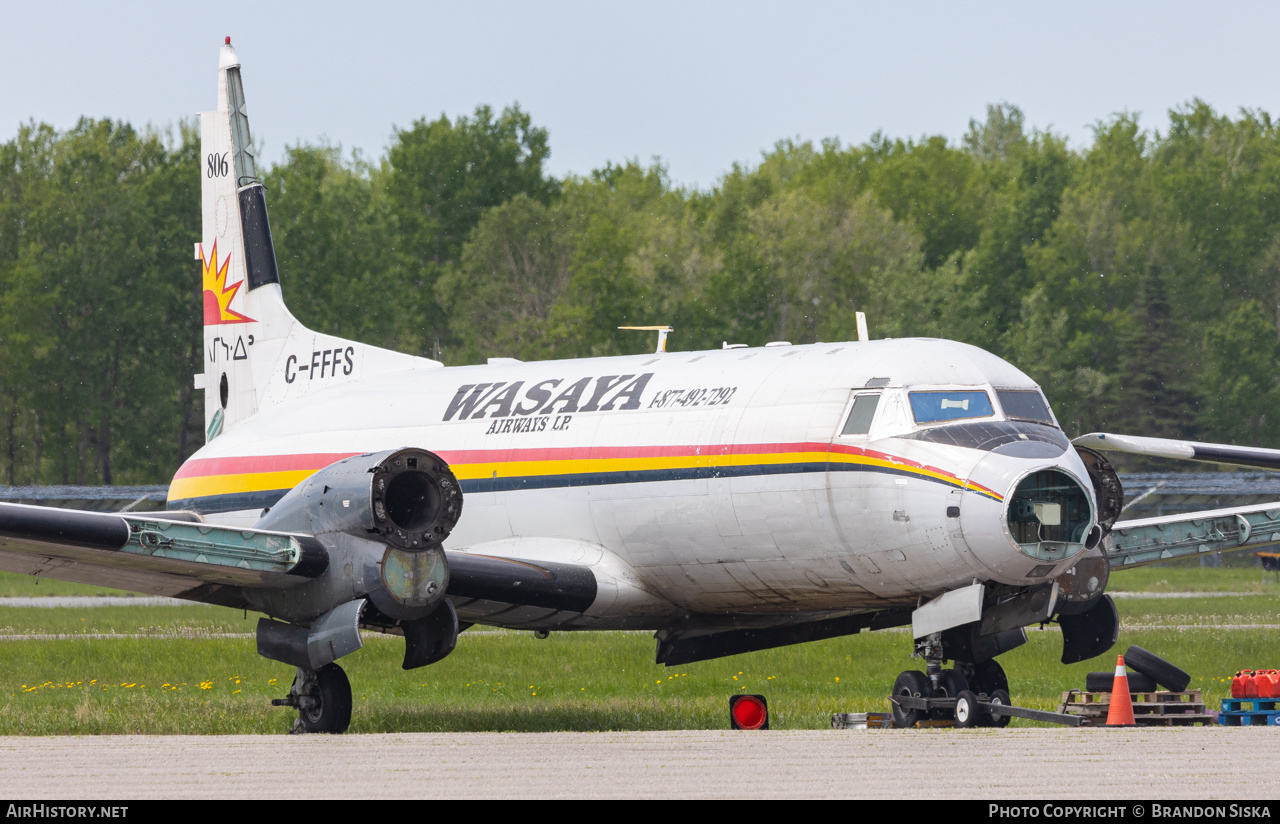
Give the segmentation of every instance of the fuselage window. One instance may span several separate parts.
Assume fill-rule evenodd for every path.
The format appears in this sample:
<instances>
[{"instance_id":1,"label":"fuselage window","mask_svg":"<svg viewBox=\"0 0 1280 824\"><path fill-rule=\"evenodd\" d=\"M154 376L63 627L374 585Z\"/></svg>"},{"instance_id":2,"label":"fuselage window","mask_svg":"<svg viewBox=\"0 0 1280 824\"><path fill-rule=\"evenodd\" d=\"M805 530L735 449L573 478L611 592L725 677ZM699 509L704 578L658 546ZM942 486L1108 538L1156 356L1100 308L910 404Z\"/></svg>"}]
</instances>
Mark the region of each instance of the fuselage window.
<instances>
[{"instance_id":1,"label":"fuselage window","mask_svg":"<svg viewBox=\"0 0 1280 824\"><path fill-rule=\"evenodd\" d=\"M997 390L997 396L1005 414L1011 418L1025 419L1053 425L1054 421L1044 400L1040 393L1036 391L1015 391Z\"/></svg>"},{"instance_id":2,"label":"fuselage window","mask_svg":"<svg viewBox=\"0 0 1280 824\"><path fill-rule=\"evenodd\" d=\"M840 435L868 435L881 396L877 394L865 394L856 396L851 410Z\"/></svg>"},{"instance_id":3,"label":"fuselage window","mask_svg":"<svg viewBox=\"0 0 1280 824\"><path fill-rule=\"evenodd\" d=\"M913 415L917 423L927 423L993 416L995 412L985 391L930 391L909 393Z\"/></svg>"}]
</instances>

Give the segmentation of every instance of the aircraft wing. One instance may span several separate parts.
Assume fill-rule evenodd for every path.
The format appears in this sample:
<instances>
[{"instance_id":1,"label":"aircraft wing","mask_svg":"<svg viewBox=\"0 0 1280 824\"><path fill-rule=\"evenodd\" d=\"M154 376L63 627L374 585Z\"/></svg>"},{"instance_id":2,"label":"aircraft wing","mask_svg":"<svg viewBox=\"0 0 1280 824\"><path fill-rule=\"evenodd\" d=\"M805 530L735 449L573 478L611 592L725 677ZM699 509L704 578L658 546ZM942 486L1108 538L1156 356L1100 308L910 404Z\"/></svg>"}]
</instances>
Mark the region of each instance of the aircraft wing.
<instances>
[{"instance_id":1,"label":"aircraft wing","mask_svg":"<svg viewBox=\"0 0 1280 824\"><path fill-rule=\"evenodd\" d=\"M1091 433L1072 439L1073 444L1097 450L1173 459L1186 460L1272 470L1280 470L1280 450L1188 441L1182 440L1121 435L1110 433Z\"/></svg>"},{"instance_id":2,"label":"aircraft wing","mask_svg":"<svg viewBox=\"0 0 1280 824\"><path fill-rule=\"evenodd\" d=\"M1174 559L1247 549L1256 549L1280 543L1280 501L1246 506L1116 522L1104 542L1107 556L1113 569L1131 568Z\"/></svg>"},{"instance_id":3,"label":"aircraft wing","mask_svg":"<svg viewBox=\"0 0 1280 824\"><path fill-rule=\"evenodd\" d=\"M0 569L116 588L237 607L243 605L234 588L291 587L322 574L328 564L328 552L312 536L264 530L226 527L202 523L192 513L113 514L0 502ZM550 561L532 561L459 552L446 552L451 572L448 593L466 616L508 611L513 607L528 607L539 615L557 611L582 612L592 605L597 593L597 577L586 567Z\"/></svg>"},{"instance_id":4,"label":"aircraft wing","mask_svg":"<svg viewBox=\"0 0 1280 824\"><path fill-rule=\"evenodd\" d=\"M237 607L244 605L237 588L293 586L320 575L328 565L328 552L312 536L204 524L192 513L113 514L5 503L0 503L0 569L67 580Z\"/></svg>"},{"instance_id":5,"label":"aircraft wing","mask_svg":"<svg viewBox=\"0 0 1280 824\"><path fill-rule=\"evenodd\" d=\"M1280 544L1280 502L1115 522L1105 541L1107 555L1114 569L1130 568L1172 559ZM1280 471L1280 450L1106 433L1090 433L1073 439L1073 444L1095 450Z\"/></svg>"}]
</instances>

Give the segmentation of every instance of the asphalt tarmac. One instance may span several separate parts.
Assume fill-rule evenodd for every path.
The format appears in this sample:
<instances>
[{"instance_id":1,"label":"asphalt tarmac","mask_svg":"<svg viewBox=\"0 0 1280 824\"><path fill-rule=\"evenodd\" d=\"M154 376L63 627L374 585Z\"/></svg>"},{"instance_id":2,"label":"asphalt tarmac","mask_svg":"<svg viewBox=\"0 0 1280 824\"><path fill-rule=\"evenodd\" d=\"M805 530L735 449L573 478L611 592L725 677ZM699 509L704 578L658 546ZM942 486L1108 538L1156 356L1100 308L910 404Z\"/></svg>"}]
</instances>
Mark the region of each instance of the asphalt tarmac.
<instances>
[{"instance_id":1,"label":"asphalt tarmac","mask_svg":"<svg viewBox=\"0 0 1280 824\"><path fill-rule=\"evenodd\" d=\"M976 730L687 731L604 733L470 733L319 736L129 736L0 738L0 783L9 797L46 802L63 799L340 798L734 798L1055 799L1274 799L1280 796L1280 772L1270 768L1280 731L1273 727L1185 727L1181 728Z\"/></svg>"}]
</instances>

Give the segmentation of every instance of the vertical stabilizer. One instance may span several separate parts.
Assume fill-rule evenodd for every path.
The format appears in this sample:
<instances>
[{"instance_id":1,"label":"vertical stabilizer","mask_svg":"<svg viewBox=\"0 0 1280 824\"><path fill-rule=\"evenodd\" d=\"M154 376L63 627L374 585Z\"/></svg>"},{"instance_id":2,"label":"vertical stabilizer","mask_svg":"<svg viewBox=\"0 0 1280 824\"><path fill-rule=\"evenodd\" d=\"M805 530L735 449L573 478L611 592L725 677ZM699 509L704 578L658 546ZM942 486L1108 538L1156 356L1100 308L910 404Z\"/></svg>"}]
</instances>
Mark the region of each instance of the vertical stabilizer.
<instances>
[{"instance_id":1,"label":"vertical stabilizer","mask_svg":"<svg viewBox=\"0 0 1280 824\"><path fill-rule=\"evenodd\" d=\"M204 373L196 376L196 389L204 389L206 440L211 440L265 407L291 400L318 389L373 374L441 366L436 361L400 354L313 332L296 321L284 303L262 183L252 143L239 59L228 37L219 54L217 111L201 113L202 235L194 251L203 271Z\"/></svg>"}]
</instances>

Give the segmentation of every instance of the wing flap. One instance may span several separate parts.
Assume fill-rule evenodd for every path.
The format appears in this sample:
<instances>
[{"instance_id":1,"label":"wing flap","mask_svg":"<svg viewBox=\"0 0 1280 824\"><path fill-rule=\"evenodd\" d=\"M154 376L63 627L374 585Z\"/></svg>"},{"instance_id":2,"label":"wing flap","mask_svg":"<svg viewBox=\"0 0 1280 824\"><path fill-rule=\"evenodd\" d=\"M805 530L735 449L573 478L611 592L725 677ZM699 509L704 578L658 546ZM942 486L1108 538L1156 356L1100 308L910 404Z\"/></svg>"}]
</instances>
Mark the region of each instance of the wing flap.
<instances>
[{"instance_id":1,"label":"wing flap","mask_svg":"<svg viewBox=\"0 0 1280 824\"><path fill-rule=\"evenodd\" d=\"M328 565L328 554L320 543L310 536L169 520L162 512L154 516L109 514L0 503L0 552L11 559L5 568L14 567L16 556L27 556L40 565L50 577L80 580L67 577L70 565L119 570L126 574L168 576L179 580L245 587L269 587L290 586L320 575ZM90 582L113 585L98 577Z\"/></svg>"},{"instance_id":2,"label":"wing flap","mask_svg":"<svg viewBox=\"0 0 1280 824\"><path fill-rule=\"evenodd\" d=\"M1116 522L1105 542L1108 557L1114 569L1130 568L1180 558L1214 554L1229 551L1260 548L1280 543L1280 501L1255 505Z\"/></svg>"}]
</instances>

